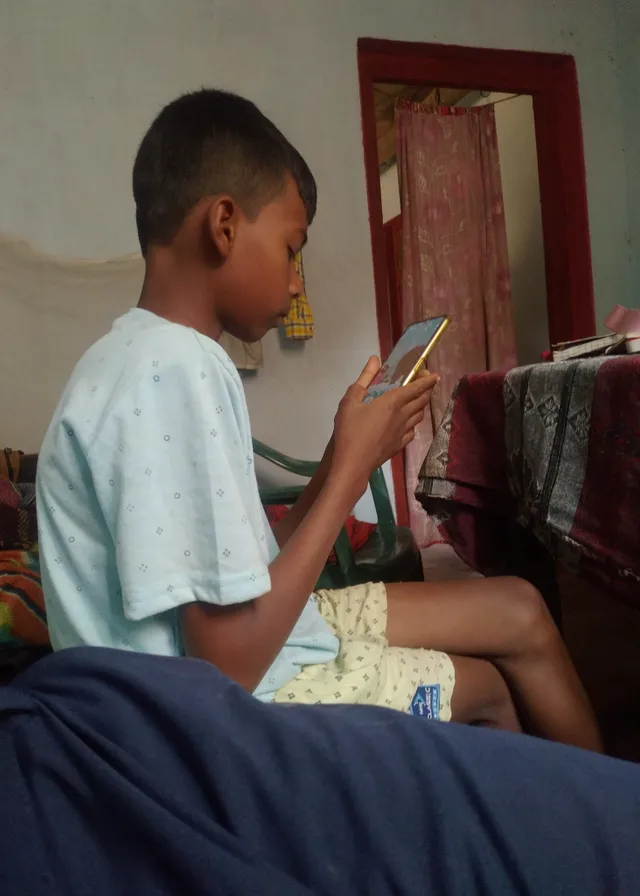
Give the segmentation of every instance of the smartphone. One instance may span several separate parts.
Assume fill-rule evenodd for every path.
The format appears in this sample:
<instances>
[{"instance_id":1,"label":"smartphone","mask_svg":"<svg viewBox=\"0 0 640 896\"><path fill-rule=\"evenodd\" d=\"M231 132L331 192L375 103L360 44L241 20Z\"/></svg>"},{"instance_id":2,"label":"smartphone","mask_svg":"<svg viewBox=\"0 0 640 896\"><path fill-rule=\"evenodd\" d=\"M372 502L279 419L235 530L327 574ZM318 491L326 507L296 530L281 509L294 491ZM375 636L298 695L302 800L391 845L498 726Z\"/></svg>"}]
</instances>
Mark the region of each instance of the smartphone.
<instances>
[{"instance_id":1,"label":"smartphone","mask_svg":"<svg viewBox=\"0 0 640 896\"><path fill-rule=\"evenodd\" d=\"M365 403L382 395L391 389L410 384L452 320L447 314L426 320L414 323L407 328L380 369L368 390L364 399Z\"/></svg>"}]
</instances>

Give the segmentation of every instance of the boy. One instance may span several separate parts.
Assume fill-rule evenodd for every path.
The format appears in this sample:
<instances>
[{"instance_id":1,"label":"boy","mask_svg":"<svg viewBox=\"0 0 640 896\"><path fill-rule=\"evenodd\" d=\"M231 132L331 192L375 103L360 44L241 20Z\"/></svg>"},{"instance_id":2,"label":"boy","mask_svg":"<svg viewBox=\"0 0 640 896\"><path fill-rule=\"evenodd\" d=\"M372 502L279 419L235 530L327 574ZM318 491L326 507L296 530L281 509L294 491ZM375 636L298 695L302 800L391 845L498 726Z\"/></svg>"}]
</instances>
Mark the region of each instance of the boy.
<instances>
[{"instance_id":1,"label":"boy","mask_svg":"<svg viewBox=\"0 0 640 896\"><path fill-rule=\"evenodd\" d=\"M556 740L600 750L599 735L582 687L539 595L527 583L511 579L440 584L372 585L309 596L347 514L365 490L371 471L409 444L437 378L430 375L365 405L361 401L380 364L372 358L339 405L332 437L316 475L273 537L260 506L246 405L239 376L217 341L224 330L245 341L259 340L282 320L301 285L294 263L316 211L316 184L304 160L253 104L235 95L204 89L176 100L161 112L142 141L133 170L136 221L147 270L139 305L115 322L111 332L90 349L76 367L45 438L39 464L38 491L43 580L53 648L90 644L168 655L188 655L208 661L264 701L371 703L440 718L521 730L511 692L530 731Z\"/></svg>"}]
</instances>

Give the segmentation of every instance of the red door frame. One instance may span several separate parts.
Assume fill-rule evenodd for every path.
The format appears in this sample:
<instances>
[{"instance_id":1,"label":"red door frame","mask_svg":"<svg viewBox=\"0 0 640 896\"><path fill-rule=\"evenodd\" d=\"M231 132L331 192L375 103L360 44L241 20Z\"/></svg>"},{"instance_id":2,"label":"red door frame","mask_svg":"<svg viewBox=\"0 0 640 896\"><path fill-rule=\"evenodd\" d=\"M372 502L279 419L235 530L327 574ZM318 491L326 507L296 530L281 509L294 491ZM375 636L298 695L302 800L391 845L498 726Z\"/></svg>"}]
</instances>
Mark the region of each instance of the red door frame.
<instances>
[{"instance_id":1,"label":"red door frame","mask_svg":"<svg viewBox=\"0 0 640 896\"><path fill-rule=\"evenodd\" d=\"M399 336L398 323L400 316L393 307L390 293L378 163L373 85L378 82L424 85L458 88L472 87L485 90L532 95L533 99L546 273L547 300L550 343L595 335L596 331L581 116L575 59L569 55L413 43L363 38L357 44L364 156L373 259L377 319L382 357L386 356ZM406 525L408 520L403 457L392 463L398 523Z\"/></svg>"},{"instance_id":2,"label":"red door frame","mask_svg":"<svg viewBox=\"0 0 640 896\"><path fill-rule=\"evenodd\" d=\"M398 263L399 254L401 250L401 213L392 219L384 223L384 228L386 251L386 267L388 279L389 301L392 320L392 330L394 334L402 329L401 296L401 286L400 267Z\"/></svg>"}]
</instances>

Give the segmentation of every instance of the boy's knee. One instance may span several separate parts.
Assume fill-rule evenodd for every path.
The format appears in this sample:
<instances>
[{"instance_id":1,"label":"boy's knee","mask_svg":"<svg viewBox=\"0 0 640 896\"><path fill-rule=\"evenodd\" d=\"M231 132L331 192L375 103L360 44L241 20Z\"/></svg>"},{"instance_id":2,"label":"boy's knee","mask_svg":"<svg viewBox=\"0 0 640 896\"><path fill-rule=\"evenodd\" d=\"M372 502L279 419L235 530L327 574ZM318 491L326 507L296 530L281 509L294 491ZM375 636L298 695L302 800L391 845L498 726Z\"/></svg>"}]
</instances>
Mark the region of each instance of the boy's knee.
<instances>
[{"instance_id":1,"label":"boy's knee","mask_svg":"<svg viewBox=\"0 0 640 896\"><path fill-rule=\"evenodd\" d=\"M506 581L509 593L508 609L513 628L514 646L517 653L545 652L558 637L558 633L541 593L528 581L515 577L509 577Z\"/></svg>"}]
</instances>

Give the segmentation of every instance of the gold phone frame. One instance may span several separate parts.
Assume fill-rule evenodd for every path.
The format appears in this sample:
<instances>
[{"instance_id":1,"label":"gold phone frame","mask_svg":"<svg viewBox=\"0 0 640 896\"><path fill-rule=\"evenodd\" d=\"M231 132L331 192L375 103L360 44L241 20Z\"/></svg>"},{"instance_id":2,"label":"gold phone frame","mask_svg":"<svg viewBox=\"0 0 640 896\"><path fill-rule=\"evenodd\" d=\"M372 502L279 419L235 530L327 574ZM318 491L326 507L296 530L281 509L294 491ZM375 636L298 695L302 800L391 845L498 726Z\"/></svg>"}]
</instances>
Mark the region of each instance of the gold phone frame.
<instances>
[{"instance_id":1,"label":"gold phone frame","mask_svg":"<svg viewBox=\"0 0 640 896\"><path fill-rule=\"evenodd\" d=\"M442 335L451 323L451 317L444 314L442 322L425 348L423 352L411 371L405 378L400 386L406 386L412 382L430 353L436 345ZM433 321L433 318L428 319ZM442 315L437 315L437 317Z\"/></svg>"}]
</instances>

